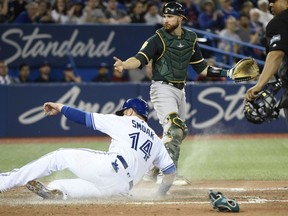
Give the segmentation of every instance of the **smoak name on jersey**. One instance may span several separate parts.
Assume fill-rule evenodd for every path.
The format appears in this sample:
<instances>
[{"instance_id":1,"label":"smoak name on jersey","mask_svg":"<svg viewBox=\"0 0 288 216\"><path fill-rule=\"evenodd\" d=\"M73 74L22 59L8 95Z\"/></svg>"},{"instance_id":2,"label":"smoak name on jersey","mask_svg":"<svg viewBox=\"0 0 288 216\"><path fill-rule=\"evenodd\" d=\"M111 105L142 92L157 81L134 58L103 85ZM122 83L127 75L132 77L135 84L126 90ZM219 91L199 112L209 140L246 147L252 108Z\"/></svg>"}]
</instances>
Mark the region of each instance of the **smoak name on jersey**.
<instances>
[{"instance_id":1,"label":"smoak name on jersey","mask_svg":"<svg viewBox=\"0 0 288 216\"><path fill-rule=\"evenodd\" d=\"M153 141L154 139L154 132L150 130L151 129L144 127L146 126L134 120L132 120L132 127L133 127L140 130L146 134L148 134Z\"/></svg>"}]
</instances>

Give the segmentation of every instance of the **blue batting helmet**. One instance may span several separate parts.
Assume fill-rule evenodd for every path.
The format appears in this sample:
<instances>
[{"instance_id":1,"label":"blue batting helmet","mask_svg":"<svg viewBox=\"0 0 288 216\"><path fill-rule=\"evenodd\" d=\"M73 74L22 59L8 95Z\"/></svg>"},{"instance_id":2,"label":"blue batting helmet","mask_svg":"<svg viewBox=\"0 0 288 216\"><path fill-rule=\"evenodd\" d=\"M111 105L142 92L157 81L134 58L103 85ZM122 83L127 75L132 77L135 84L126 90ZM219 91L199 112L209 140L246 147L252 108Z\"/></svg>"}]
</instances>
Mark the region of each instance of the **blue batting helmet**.
<instances>
[{"instance_id":1,"label":"blue batting helmet","mask_svg":"<svg viewBox=\"0 0 288 216\"><path fill-rule=\"evenodd\" d=\"M126 100L122 107L123 108L117 111L116 110L116 115L121 116L123 116L125 110L131 108L140 115L145 118L145 121L147 121L149 111L149 107L146 101L142 99L136 98L131 98L127 100Z\"/></svg>"}]
</instances>

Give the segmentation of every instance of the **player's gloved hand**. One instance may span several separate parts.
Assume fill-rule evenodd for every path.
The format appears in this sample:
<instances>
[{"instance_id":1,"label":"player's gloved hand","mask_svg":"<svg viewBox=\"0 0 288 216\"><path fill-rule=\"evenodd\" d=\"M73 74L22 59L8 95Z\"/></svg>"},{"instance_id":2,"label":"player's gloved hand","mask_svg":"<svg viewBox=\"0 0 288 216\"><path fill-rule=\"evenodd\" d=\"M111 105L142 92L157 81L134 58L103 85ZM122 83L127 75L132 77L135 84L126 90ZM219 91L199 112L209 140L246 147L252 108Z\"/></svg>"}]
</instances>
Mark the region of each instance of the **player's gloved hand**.
<instances>
[{"instance_id":1,"label":"player's gloved hand","mask_svg":"<svg viewBox=\"0 0 288 216\"><path fill-rule=\"evenodd\" d=\"M248 57L246 58L244 58L237 62L232 68L227 71L227 76L234 80L236 82L240 82L254 80L258 78L259 74L259 68L254 58Z\"/></svg>"}]
</instances>

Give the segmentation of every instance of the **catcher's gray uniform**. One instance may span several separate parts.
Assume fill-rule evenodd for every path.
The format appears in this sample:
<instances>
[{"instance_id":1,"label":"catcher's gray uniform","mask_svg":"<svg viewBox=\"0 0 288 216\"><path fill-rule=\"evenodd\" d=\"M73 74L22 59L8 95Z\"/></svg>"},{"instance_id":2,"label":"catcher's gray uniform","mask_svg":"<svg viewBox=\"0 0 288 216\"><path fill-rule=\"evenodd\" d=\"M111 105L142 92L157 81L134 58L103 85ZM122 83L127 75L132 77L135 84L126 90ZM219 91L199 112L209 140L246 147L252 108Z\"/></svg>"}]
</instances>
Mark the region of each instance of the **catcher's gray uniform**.
<instances>
[{"instance_id":1,"label":"catcher's gray uniform","mask_svg":"<svg viewBox=\"0 0 288 216\"><path fill-rule=\"evenodd\" d=\"M159 119L160 124L163 126L163 141L176 166L178 162L180 150L180 144L185 137L187 132L187 128L184 122L185 121L186 107L185 85L187 77L188 66L191 64L196 71L200 73L207 67L198 45L197 42L197 35L191 31L183 28L183 35L179 37L170 34L162 28L156 31L156 34L151 37L145 42L140 50L135 57L141 62L141 68L152 60L152 83L150 89L150 95L151 101Z\"/></svg>"}]
</instances>

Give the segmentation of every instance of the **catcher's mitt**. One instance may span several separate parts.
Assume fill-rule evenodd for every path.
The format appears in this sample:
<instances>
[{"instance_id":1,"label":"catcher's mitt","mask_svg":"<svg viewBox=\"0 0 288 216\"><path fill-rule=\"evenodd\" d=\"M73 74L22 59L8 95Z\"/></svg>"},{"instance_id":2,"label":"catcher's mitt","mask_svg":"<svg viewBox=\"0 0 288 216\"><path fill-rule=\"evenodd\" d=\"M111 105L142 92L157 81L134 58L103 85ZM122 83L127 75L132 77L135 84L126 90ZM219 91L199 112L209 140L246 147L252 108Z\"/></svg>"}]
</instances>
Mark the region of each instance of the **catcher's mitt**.
<instances>
[{"instance_id":1,"label":"catcher's mitt","mask_svg":"<svg viewBox=\"0 0 288 216\"><path fill-rule=\"evenodd\" d=\"M253 58L249 57L245 58L244 58L239 61L229 70L228 71L228 76L236 82L241 82L245 81L254 80L259 77L259 68L256 62Z\"/></svg>"},{"instance_id":2,"label":"catcher's mitt","mask_svg":"<svg viewBox=\"0 0 288 216\"><path fill-rule=\"evenodd\" d=\"M223 196L224 195L220 192L214 192L211 190L208 191L208 192L210 203L213 209L215 209L221 212L238 212L240 211L240 207L238 203L235 200L229 199Z\"/></svg>"}]
</instances>

